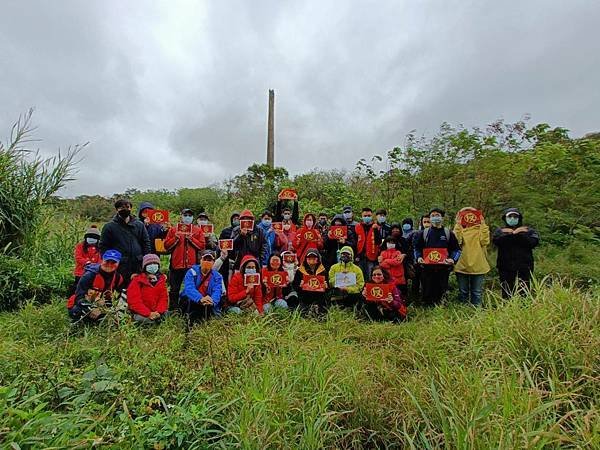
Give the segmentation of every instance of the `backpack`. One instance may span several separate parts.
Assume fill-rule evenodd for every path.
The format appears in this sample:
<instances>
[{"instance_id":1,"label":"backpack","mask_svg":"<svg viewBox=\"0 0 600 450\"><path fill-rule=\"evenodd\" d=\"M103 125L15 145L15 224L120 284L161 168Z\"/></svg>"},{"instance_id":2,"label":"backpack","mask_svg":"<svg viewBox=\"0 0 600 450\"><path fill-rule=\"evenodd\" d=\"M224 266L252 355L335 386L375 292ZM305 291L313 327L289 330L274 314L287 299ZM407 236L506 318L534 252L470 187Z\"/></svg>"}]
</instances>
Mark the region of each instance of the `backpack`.
<instances>
[{"instance_id":1,"label":"backpack","mask_svg":"<svg viewBox=\"0 0 600 450\"><path fill-rule=\"evenodd\" d=\"M425 228L423 231L423 237L425 245L426 247L428 243L428 238L431 227L429 228ZM450 232L449 228L445 227L443 227L447 242L449 242L450 238Z\"/></svg>"}]
</instances>

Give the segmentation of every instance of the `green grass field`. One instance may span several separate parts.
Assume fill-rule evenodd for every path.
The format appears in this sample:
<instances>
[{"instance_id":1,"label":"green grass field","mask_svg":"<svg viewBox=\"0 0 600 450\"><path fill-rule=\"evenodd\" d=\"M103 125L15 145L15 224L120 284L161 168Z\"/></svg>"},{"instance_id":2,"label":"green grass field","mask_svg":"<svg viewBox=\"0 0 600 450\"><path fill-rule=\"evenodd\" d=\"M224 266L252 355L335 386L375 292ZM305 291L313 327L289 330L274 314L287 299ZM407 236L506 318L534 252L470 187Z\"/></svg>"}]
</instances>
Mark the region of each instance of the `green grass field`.
<instances>
[{"instance_id":1,"label":"green grass field","mask_svg":"<svg viewBox=\"0 0 600 450\"><path fill-rule=\"evenodd\" d=\"M94 445L116 448L364 448L600 448L600 291L583 292L556 285L539 289L532 297L503 303L494 297L487 297L488 307L480 311L454 304L429 310L412 309L410 321L401 325L359 322L348 314L334 309L323 323L285 314L217 320L186 333L181 319L173 318L156 329L143 329L130 324L71 331L62 301L43 306L30 304L17 313L0 314L0 444L6 448L88 448Z\"/></svg>"}]
</instances>

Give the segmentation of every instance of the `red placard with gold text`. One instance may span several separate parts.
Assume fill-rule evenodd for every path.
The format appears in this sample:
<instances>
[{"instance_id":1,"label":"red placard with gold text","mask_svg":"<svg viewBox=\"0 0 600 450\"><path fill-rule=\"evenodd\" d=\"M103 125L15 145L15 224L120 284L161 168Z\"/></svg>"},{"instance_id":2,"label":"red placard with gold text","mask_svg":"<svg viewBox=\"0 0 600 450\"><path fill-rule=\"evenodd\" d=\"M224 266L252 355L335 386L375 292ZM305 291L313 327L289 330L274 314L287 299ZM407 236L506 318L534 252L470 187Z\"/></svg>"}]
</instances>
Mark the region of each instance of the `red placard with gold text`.
<instances>
[{"instance_id":1,"label":"red placard with gold text","mask_svg":"<svg viewBox=\"0 0 600 450\"><path fill-rule=\"evenodd\" d=\"M393 285L384 283L365 283L365 300L370 301L385 301L392 292L393 290Z\"/></svg>"},{"instance_id":2,"label":"red placard with gold text","mask_svg":"<svg viewBox=\"0 0 600 450\"><path fill-rule=\"evenodd\" d=\"M423 257L425 264L445 264L445 261L448 257L448 250L445 248L424 248L423 251Z\"/></svg>"},{"instance_id":3,"label":"red placard with gold text","mask_svg":"<svg viewBox=\"0 0 600 450\"><path fill-rule=\"evenodd\" d=\"M335 225L330 227L330 231L329 232L330 238L335 239L340 239L342 238L347 239L347 232L348 234L347 226L343 225Z\"/></svg>"},{"instance_id":4,"label":"red placard with gold text","mask_svg":"<svg viewBox=\"0 0 600 450\"><path fill-rule=\"evenodd\" d=\"M257 274L244 274L244 286L251 286L260 285L260 274L256 273Z\"/></svg>"},{"instance_id":5,"label":"red placard with gold text","mask_svg":"<svg viewBox=\"0 0 600 450\"><path fill-rule=\"evenodd\" d=\"M254 220L250 219L243 219L241 220L240 221L240 229L244 229L250 231L252 231L254 228Z\"/></svg>"},{"instance_id":6,"label":"red placard with gold text","mask_svg":"<svg viewBox=\"0 0 600 450\"><path fill-rule=\"evenodd\" d=\"M287 271L264 271L263 274L263 279L269 287L280 287L288 285L288 275Z\"/></svg>"},{"instance_id":7,"label":"red placard with gold text","mask_svg":"<svg viewBox=\"0 0 600 450\"><path fill-rule=\"evenodd\" d=\"M481 211L473 209L468 209L470 210L465 210L459 213L459 219L460 223L463 228L469 228L481 224L483 215Z\"/></svg>"},{"instance_id":8,"label":"red placard with gold text","mask_svg":"<svg viewBox=\"0 0 600 450\"><path fill-rule=\"evenodd\" d=\"M278 200L296 200L298 199L298 195L295 189L287 188L287 189L283 189L279 194L278 196Z\"/></svg>"},{"instance_id":9,"label":"red placard with gold text","mask_svg":"<svg viewBox=\"0 0 600 450\"><path fill-rule=\"evenodd\" d=\"M219 241L219 246L220 250L225 251L233 250L233 239L222 239L220 240Z\"/></svg>"},{"instance_id":10,"label":"red placard with gold text","mask_svg":"<svg viewBox=\"0 0 600 450\"><path fill-rule=\"evenodd\" d=\"M157 224L168 223L169 221L169 211L167 210L161 210L149 209L148 212L147 218L149 219L149 223L152 224Z\"/></svg>"},{"instance_id":11,"label":"red placard with gold text","mask_svg":"<svg viewBox=\"0 0 600 450\"><path fill-rule=\"evenodd\" d=\"M281 222L273 222L272 224L272 228L277 231L283 231L283 223Z\"/></svg>"},{"instance_id":12,"label":"red placard with gold text","mask_svg":"<svg viewBox=\"0 0 600 450\"><path fill-rule=\"evenodd\" d=\"M325 292L326 286L325 277L320 275L303 275L303 279L304 285L303 283L302 289L306 291L317 292Z\"/></svg>"},{"instance_id":13,"label":"red placard with gold text","mask_svg":"<svg viewBox=\"0 0 600 450\"><path fill-rule=\"evenodd\" d=\"M191 235L192 234L193 226L190 224L177 223L176 232L179 234L187 235Z\"/></svg>"},{"instance_id":14,"label":"red placard with gold text","mask_svg":"<svg viewBox=\"0 0 600 450\"><path fill-rule=\"evenodd\" d=\"M319 232L316 230L312 229L304 232L303 237L306 241L317 241L319 236Z\"/></svg>"},{"instance_id":15,"label":"red placard with gold text","mask_svg":"<svg viewBox=\"0 0 600 450\"><path fill-rule=\"evenodd\" d=\"M284 262L289 263L296 263L297 261L297 255L294 253L285 253L283 256L283 258Z\"/></svg>"},{"instance_id":16,"label":"red placard with gold text","mask_svg":"<svg viewBox=\"0 0 600 450\"><path fill-rule=\"evenodd\" d=\"M212 234L214 231L214 225L212 224L206 224L204 225L200 225L201 228L203 233L206 234Z\"/></svg>"}]
</instances>

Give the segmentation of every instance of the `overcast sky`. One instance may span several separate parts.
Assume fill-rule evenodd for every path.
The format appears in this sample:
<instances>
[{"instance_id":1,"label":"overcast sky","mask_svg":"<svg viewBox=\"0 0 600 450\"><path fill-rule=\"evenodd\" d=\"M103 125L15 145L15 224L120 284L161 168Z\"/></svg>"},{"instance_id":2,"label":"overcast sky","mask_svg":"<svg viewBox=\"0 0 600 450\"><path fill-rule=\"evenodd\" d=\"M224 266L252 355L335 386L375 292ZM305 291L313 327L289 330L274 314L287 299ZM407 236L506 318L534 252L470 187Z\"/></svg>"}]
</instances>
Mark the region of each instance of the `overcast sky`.
<instances>
[{"instance_id":1,"label":"overcast sky","mask_svg":"<svg viewBox=\"0 0 600 450\"><path fill-rule=\"evenodd\" d=\"M128 187L151 189L202 186L221 181L265 159L268 88L276 90L276 165L285 166L292 174L316 168L353 168L357 159L381 153L404 142L406 132L434 133L442 121L482 126L498 118L513 122L529 112L533 121L569 128L574 136L600 130L600 3L596 0L493 1L325 1L122 1L43 1L3 0L0 5L0 133L4 140L18 115L34 106L41 151L49 155L71 144L90 141L75 181L60 193L65 196L122 192Z\"/></svg>"}]
</instances>

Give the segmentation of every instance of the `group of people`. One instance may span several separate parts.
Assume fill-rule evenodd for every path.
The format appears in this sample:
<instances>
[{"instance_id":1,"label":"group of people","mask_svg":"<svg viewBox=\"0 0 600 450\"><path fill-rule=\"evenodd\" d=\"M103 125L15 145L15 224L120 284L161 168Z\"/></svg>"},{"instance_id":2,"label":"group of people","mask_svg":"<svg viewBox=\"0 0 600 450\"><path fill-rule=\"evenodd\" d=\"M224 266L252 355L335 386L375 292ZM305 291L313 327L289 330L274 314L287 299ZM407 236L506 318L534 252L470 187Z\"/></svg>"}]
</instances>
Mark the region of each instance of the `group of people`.
<instances>
[{"instance_id":1,"label":"group of people","mask_svg":"<svg viewBox=\"0 0 600 450\"><path fill-rule=\"evenodd\" d=\"M148 202L141 203L137 215L132 215L132 202L122 199L115 202L116 216L100 230L95 226L90 227L75 248L75 281L67 305L70 317L75 322L95 322L101 319L118 297L136 322L155 323L176 310L194 323L222 314L252 311L263 314L277 308L296 309L305 314L323 315L332 305L356 310L374 320L403 321L406 317L408 296L419 297L422 305L437 305L447 293L450 273L456 273L460 300L481 306L485 273L490 271L486 250L492 241L498 251L497 266L504 298L528 287L533 269L533 249L539 244L539 236L533 228L523 225L523 216L518 209L508 208L502 216L503 225L491 235L482 213L469 206L458 212L452 230L446 225L446 211L435 207L422 216L416 228L411 218L404 218L401 223L388 223L387 210L364 207L356 219L352 206L346 206L330 219L326 214L305 214L300 222L298 201L278 201L274 213L265 210L258 218L249 210L231 213L230 224L217 235L205 226L210 224L207 213L183 209L177 225L151 223L147 214L155 208ZM158 252L170 255L168 277L164 272ZM462 219L467 212L477 221L466 225Z\"/></svg>"}]
</instances>

